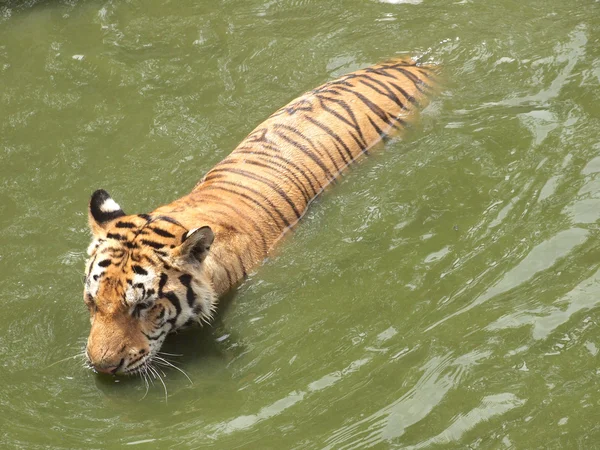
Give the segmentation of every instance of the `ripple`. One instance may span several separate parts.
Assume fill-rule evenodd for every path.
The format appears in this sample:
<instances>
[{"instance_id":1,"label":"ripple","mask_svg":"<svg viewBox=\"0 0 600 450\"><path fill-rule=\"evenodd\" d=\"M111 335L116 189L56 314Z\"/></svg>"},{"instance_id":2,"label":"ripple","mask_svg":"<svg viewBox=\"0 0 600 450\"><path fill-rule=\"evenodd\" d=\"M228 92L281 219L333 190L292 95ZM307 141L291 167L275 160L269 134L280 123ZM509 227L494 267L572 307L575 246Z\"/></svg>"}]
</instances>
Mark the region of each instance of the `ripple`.
<instances>
[{"instance_id":1,"label":"ripple","mask_svg":"<svg viewBox=\"0 0 600 450\"><path fill-rule=\"evenodd\" d=\"M501 393L484 397L481 402L480 406L476 407L465 414L460 414L452 423L449 427L439 434L416 445L405 447L407 449L416 449L429 447L432 445L438 445L449 444L460 440L464 434L480 423L484 422L501 415L516 408L523 406L527 402L510 393Z\"/></svg>"},{"instance_id":2,"label":"ripple","mask_svg":"<svg viewBox=\"0 0 600 450\"><path fill-rule=\"evenodd\" d=\"M472 352L453 359L450 354L430 359L423 367L423 374L416 384L398 399L362 420L358 421L334 431L326 441L325 449L337 448L342 449L356 449L370 447L382 442L389 442L402 436L407 428L428 416L450 390L458 384L470 367L491 355L491 352Z\"/></svg>"},{"instance_id":3,"label":"ripple","mask_svg":"<svg viewBox=\"0 0 600 450\"><path fill-rule=\"evenodd\" d=\"M509 328L515 328L526 325L533 325L532 335L535 340L541 340L546 338L561 325L567 322L576 313L589 310L597 306L600 302L600 270L593 275L580 283L576 286L567 294L554 302L554 305L550 307L540 307L528 310L522 310L503 316L493 323L487 326L487 329L491 331Z\"/></svg>"},{"instance_id":4,"label":"ripple","mask_svg":"<svg viewBox=\"0 0 600 450\"><path fill-rule=\"evenodd\" d=\"M501 280L475 299L472 303L449 315L425 329L429 331L441 324L484 303L493 298L522 284L531 279L534 275L551 267L560 259L566 256L576 248L585 242L589 234L587 230L579 228L573 228L561 232L534 247L520 263L504 275Z\"/></svg>"}]
</instances>

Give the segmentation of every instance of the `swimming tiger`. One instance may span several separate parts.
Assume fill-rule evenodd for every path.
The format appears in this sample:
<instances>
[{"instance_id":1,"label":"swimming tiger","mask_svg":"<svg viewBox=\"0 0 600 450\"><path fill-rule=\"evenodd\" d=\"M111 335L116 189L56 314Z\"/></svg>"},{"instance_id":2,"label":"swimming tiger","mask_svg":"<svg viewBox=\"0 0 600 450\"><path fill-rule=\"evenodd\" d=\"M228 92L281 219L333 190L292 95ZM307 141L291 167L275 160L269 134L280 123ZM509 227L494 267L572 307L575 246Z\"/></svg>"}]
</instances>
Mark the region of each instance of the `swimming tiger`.
<instances>
[{"instance_id":1,"label":"swimming tiger","mask_svg":"<svg viewBox=\"0 0 600 450\"><path fill-rule=\"evenodd\" d=\"M365 155L386 136L403 130L436 87L436 70L434 66L419 65L411 60L400 59L373 66L348 74L304 94L277 111L247 136L236 149L207 173L189 194L148 214L127 215L105 190L96 190L91 197L88 214L93 239L88 249L84 294L84 299L90 313L91 328L86 349L87 360L96 371L111 374L130 374L146 371L168 334L188 324L210 322L219 297L246 277L247 273L263 260L277 241L300 220L312 201L350 165Z\"/></svg>"}]
</instances>

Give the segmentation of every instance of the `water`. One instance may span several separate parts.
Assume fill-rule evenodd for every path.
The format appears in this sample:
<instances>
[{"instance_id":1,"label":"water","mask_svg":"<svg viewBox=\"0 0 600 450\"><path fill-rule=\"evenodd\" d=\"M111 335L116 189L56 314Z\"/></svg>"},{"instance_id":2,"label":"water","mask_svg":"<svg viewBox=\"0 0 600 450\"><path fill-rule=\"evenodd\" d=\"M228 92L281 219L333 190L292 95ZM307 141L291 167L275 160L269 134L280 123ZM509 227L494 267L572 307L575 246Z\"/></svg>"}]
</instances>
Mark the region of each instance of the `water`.
<instances>
[{"instance_id":1,"label":"water","mask_svg":"<svg viewBox=\"0 0 600 450\"><path fill-rule=\"evenodd\" d=\"M94 448L130 445L140 448L466 448L600 448L599 406L600 198L600 3L591 0L474 2L342 0L154 1L3 0L0 4L0 446L4 448ZM249 279L225 300L213 327L179 333L164 347L192 381L173 369L165 372L168 397L157 379L147 390L142 380L100 377L83 367L79 354L90 326L81 296L84 253L88 240L86 205L92 190L105 187L129 213L145 212L184 194L266 116L299 94L345 72L404 53L442 64L447 88L424 112L419 126L352 171L313 206L301 225Z\"/></svg>"}]
</instances>

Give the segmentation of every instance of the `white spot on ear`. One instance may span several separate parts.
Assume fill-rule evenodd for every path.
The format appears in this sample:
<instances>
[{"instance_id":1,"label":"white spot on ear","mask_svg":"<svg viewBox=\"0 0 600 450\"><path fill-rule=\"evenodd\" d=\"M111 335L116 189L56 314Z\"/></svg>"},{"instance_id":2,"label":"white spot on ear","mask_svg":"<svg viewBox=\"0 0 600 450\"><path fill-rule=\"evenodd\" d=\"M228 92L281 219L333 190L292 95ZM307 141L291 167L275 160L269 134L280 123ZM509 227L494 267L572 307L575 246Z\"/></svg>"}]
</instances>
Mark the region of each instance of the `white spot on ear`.
<instances>
[{"instance_id":1,"label":"white spot on ear","mask_svg":"<svg viewBox=\"0 0 600 450\"><path fill-rule=\"evenodd\" d=\"M103 204L100 206L100 210L105 213L115 212L121 210L121 209L120 205L115 202L112 198L108 198L110 199L105 200Z\"/></svg>"},{"instance_id":2,"label":"white spot on ear","mask_svg":"<svg viewBox=\"0 0 600 450\"><path fill-rule=\"evenodd\" d=\"M197 228L189 230L186 234L186 239L188 238L196 232L200 227L197 227Z\"/></svg>"}]
</instances>

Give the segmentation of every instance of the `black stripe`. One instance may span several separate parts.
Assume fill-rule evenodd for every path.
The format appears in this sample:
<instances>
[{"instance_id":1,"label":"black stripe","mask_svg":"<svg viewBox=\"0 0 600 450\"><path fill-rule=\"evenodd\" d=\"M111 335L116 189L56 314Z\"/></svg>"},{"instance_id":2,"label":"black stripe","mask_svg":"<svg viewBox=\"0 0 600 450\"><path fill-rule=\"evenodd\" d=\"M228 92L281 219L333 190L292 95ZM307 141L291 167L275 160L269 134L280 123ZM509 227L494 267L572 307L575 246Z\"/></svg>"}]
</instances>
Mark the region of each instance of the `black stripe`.
<instances>
[{"instance_id":1,"label":"black stripe","mask_svg":"<svg viewBox=\"0 0 600 450\"><path fill-rule=\"evenodd\" d=\"M129 362L129 365L130 367L145 357L145 355L143 355L141 356L136 359Z\"/></svg>"},{"instance_id":2,"label":"black stripe","mask_svg":"<svg viewBox=\"0 0 600 450\"><path fill-rule=\"evenodd\" d=\"M252 148L238 147L234 153L240 153L267 157L270 163L272 159L281 160L286 164L292 167L307 180L315 196L318 191L315 187L312 181L305 172L307 172L311 175L314 180L318 182L319 179L309 167L305 167L304 170L293 162L277 154L270 154L272 153L258 151ZM281 150L276 147L269 145L261 144L266 150L270 150L279 152Z\"/></svg>"},{"instance_id":3,"label":"black stripe","mask_svg":"<svg viewBox=\"0 0 600 450\"><path fill-rule=\"evenodd\" d=\"M223 264L219 264L224 270L226 273L228 280L229 286L230 288L233 287L234 283L233 278L229 269Z\"/></svg>"},{"instance_id":4,"label":"black stripe","mask_svg":"<svg viewBox=\"0 0 600 450\"><path fill-rule=\"evenodd\" d=\"M423 91L422 86L427 87L425 88L430 88L430 86L418 77L408 70L401 67L390 67L389 69L398 71L399 72L403 74L411 81L412 81L415 86L420 92L425 92Z\"/></svg>"},{"instance_id":5,"label":"black stripe","mask_svg":"<svg viewBox=\"0 0 600 450\"><path fill-rule=\"evenodd\" d=\"M168 238L175 238L175 235L165 230L158 228L154 227L150 227L150 230L163 237Z\"/></svg>"},{"instance_id":6,"label":"black stripe","mask_svg":"<svg viewBox=\"0 0 600 450\"><path fill-rule=\"evenodd\" d=\"M283 112L285 112L289 115L293 115L298 112L313 112L313 106L311 102L304 98L300 98L299 100L295 102L290 105L280 108L274 115L278 115Z\"/></svg>"},{"instance_id":7,"label":"black stripe","mask_svg":"<svg viewBox=\"0 0 600 450\"><path fill-rule=\"evenodd\" d=\"M371 100L358 91L351 89L343 88L339 88L344 91L352 94L358 98L360 101L383 121L386 123L389 118L389 114L379 106L371 101Z\"/></svg>"},{"instance_id":8,"label":"black stripe","mask_svg":"<svg viewBox=\"0 0 600 450\"><path fill-rule=\"evenodd\" d=\"M379 135L379 136L383 138L386 134L385 132L381 130L381 129L373 120L369 115L366 115L370 123Z\"/></svg>"},{"instance_id":9,"label":"black stripe","mask_svg":"<svg viewBox=\"0 0 600 450\"><path fill-rule=\"evenodd\" d=\"M422 68L417 68L418 72L428 78L431 79L433 78L433 74L428 72L428 71Z\"/></svg>"},{"instance_id":10,"label":"black stripe","mask_svg":"<svg viewBox=\"0 0 600 450\"><path fill-rule=\"evenodd\" d=\"M257 128L250 133L245 139L246 140L254 142L259 142L263 141L265 137L267 132L267 128L263 127L261 128Z\"/></svg>"},{"instance_id":11,"label":"black stripe","mask_svg":"<svg viewBox=\"0 0 600 450\"><path fill-rule=\"evenodd\" d=\"M315 151L318 157L321 162L319 165L326 174L329 179L333 178L333 174L331 172L327 167L322 161L323 157L316 147L311 139L306 136L296 129L288 125L280 124L277 128L283 128L293 133L298 136L309 144ZM329 158L329 160L333 162L334 167L338 170L337 166L334 159L332 157L328 152L324 152Z\"/></svg>"},{"instance_id":12,"label":"black stripe","mask_svg":"<svg viewBox=\"0 0 600 450\"><path fill-rule=\"evenodd\" d=\"M203 197L215 199L216 206L225 206L237 212L235 208L227 203L223 203L223 197L216 195L212 195L206 191L210 189L219 190L231 193L235 195L240 195L243 199L245 194L241 194L236 191L225 188L225 187L208 185L203 187L202 194ZM250 201L260 207L272 220L267 223L274 229L280 232L280 228L274 216L262 205L258 203L253 198L248 198ZM254 227L259 233L262 237L262 232L253 220ZM243 202L244 205L252 209L251 205L245 202ZM251 217L240 213L240 215L248 219ZM266 246L266 240L265 242L265 248Z\"/></svg>"},{"instance_id":13,"label":"black stripe","mask_svg":"<svg viewBox=\"0 0 600 450\"><path fill-rule=\"evenodd\" d=\"M264 234L261 229L253 219L237 209L231 205L222 202L222 198L209 194L211 193L203 193L203 197L207 197L213 199L215 202L216 206L222 207L226 207L233 211L238 217L232 216L227 214L220 210L208 209L207 208L207 212L212 212L218 214L223 214L230 218L230 219L237 220L242 217L244 221L250 223L253 229L260 238L262 242L263 246L264 255L268 254L268 247L265 239ZM276 228L278 231L279 229L277 226Z\"/></svg>"},{"instance_id":14,"label":"black stripe","mask_svg":"<svg viewBox=\"0 0 600 450\"><path fill-rule=\"evenodd\" d=\"M189 307L192 308L195 302L196 296L191 284L192 278L192 276L188 274L184 274L179 277L179 279L181 283L186 289L186 297Z\"/></svg>"},{"instance_id":15,"label":"black stripe","mask_svg":"<svg viewBox=\"0 0 600 450\"><path fill-rule=\"evenodd\" d=\"M259 202L254 198L246 194L245 193L219 186L219 184L223 184L235 186L239 188L247 190L260 197L269 205L287 227L290 227L290 223L277 207L265 196L259 192L251 188L227 180L217 179L213 179L209 185L204 187L204 189L220 189L233 194L237 195L250 201L258 206L266 212L270 216L273 221L275 218L263 204Z\"/></svg>"},{"instance_id":16,"label":"black stripe","mask_svg":"<svg viewBox=\"0 0 600 450\"><path fill-rule=\"evenodd\" d=\"M141 243L155 249L160 249L164 247L165 247L165 245L161 243L160 243L145 239L141 239Z\"/></svg>"},{"instance_id":17,"label":"black stripe","mask_svg":"<svg viewBox=\"0 0 600 450\"><path fill-rule=\"evenodd\" d=\"M221 167L211 170L205 179L207 181L211 178L211 174L218 173L232 173L252 179L262 183L268 186L280 195L288 204L292 209L296 215L298 219L303 215L297 208L293 201L289 197L282 189L270 180L260 175L240 169L236 168Z\"/></svg>"},{"instance_id":18,"label":"black stripe","mask_svg":"<svg viewBox=\"0 0 600 450\"><path fill-rule=\"evenodd\" d=\"M124 222L120 221L115 224L115 227L120 228L134 228L138 226L134 223L130 222Z\"/></svg>"},{"instance_id":19,"label":"black stripe","mask_svg":"<svg viewBox=\"0 0 600 450\"><path fill-rule=\"evenodd\" d=\"M306 187L294 173L288 169L278 164L274 163L270 164L253 160L244 159L243 164L253 165L264 169L271 170L284 177L300 191L304 198L307 204L312 197L307 190ZM226 158L215 166L215 167L232 164L232 165L241 163L237 160L232 158Z\"/></svg>"},{"instance_id":20,"label":"black stripe","mask_svg":"<svg viewBox=\"0 0 600 450\"><path fill-rule=\"evenodd\" d=\"M98 266L103 267L107 267L112 264L110 263L113 262L109 259L107 259L100 261L98 264Z\"/></svg>"},{"instance_id":21,"label":"black stripe","mask_svg":"<svg viewBox=\"0 0 600 450\"><path fill-rule=\"evenodd\" d=\"M274 151L276 155L272 155L275 157L281 152L281 148L279 144L267 138L267 134L266 131L260 144L264 150L270 150ZM322 187L320 182L321 178L316 176L312 170L310 169L309 165L305 163L303 165L305 169L314 179L318 183L320 188ZM288 162L291 166L292 163L289 160ZM311 185L312 187L312 182Z\"/></svg>"},{"instance_id":22,"label":"black stripe","mask_svg":"<svg viewBox=\"0 0 600 450\"><path fill-rule=\"evenodd\" d=\"M310 179L305 175L304 175L310 186L313 191L312 195L308 192L307 188L293 171L288 168L274 162L262 162L246 159L243 163L257 166L266 169L272 170L284 177L300 191L305 199L306 203L310 200L316 191Z\"/></svg>"},{"instance_id":23,"label":"black stripe","mask_svg":"<svg viewBox=\"0 0 600 450\"><path fill-rule=\"evenodd\" d=\"M138 254L138 261L136 262L142 262L143 260L147 261L150 265L154 265L155 263L155 261L151 259L151 258L144 254ZM133 260L133 253L131 256ZM165 269L168 269L168 267L165 267Z\"/></svg>"},{"instance_id":24,"label":"black stripe","mask_svg":"<svg viewBox=\"0 0 600 450\"><path fill-rule=\"evenodd\" d=\"M363 148L368 145L366 139L363 134L359 124L353 111L344 100L328 97L324 95L318 95L317 98L318 98L322 108L344 123L353 128L357 131L359 136L357 137L349 131L349 133L360 147ZM332 102L342 107L349 116L350 120L343 116L338 112L328 106L325 102Z\"/></svg>"},{"instance_id":25,"label":"black stripe","mask_svg":"<svg viewBox=\"0 0 600 450\"><path fill-rule=\"evenodd\" d=\"M181 312L181 307L179 299L175 293L171 291L165 293L164 288L168 280L168 276L163 273L160 278L158 291L161 298L165 298L171 302L176 309L176 313L175 317L169 320L170 323L174 324Z\"/></svg>"},{"instance_id":26,"label":"black stripe","mask_svg":"<svg viewBox=\"0 0 600 450\"><path fill-rule=\"evenodd\" d=\"M345 166L341 168L340 168L327 147L324 143L323 143L319 141L317 143L322 151L326 154L327 154L330 159L334 165L336 172L333 176L334 177L329 180L330 183L336 183L336 178L341 172ZM333 143L335 147L338 151L339 152L341 151L337 142L333 141ZM319 195L322 191L322 188L319 192Z\"/></svg>"},{"instance_id":27,"label":"black stripe","mask_svg":"<svg viewBox=\"0 0 600 450\"><path fill-rule=\"evenodd\" d=\"M149 340L157 340L159 339L166 334L166 331L164 330L155 336L152 336L142 331L142 334Z\"/></svg>"},{"instance_id":28,"label":"black stripe","mask_svg":"<svg viewBox=\"0 0 600 450\"><path fill-rule=\"evenodd\" d=\"M148 273L144 268L139 265L133 265L132 268L133 272L140 275L147 275Z\"/></svg>"},{"instance_id":29,"label":"black stripe","mask_svg":"<svg viewBox=\"0 0 600 450\"><path fill-rule=\"evenodd\" d=\"M107 247L109 248L105 248L99 253L101 254L105 254L109 253L113 258L117 258L118 259L123 257L126 251L121 248L111 247Z\"/></svg>"},{"instance_id":30,"label":"black stripe","mask_svg":"<svg viewBox=\"0 0 600 450\"><path fill-rule=\"evenodd\" d=\"M127 237L122 235L118 233L107 233L106 237L109 239L113 239L121 241L123 241L127 240Z\"/></svg>"},{"instance_id":31,"label":"black stripe","mask_svg":"<svg viewBox=\"0 0 600 450\"><path fill-rule=\"evenodd\" d=\"M419 103L415 97L409 94L400 86L399 86L393 82L390 81L389 84L393 86L396 89L412 104L420 107Z\"/></svg>"},{"instance_id":32,"label":"black stripe","mask_svg":"<svg viewBox=\"0 0 600 450\"><path fill-rule=\"evenodd\" d=\"M242 270L242 274L244 279L247 278L247 273L242 259L240 255L236 253L237 258L239 263Z\"/></svg>"},{"instance_id":33,"label":"black stripe","mask_svg":"<svg viewBox=\"0 0 600 450\"><path fill-rule=\"evenodd\" d=\"M305 146L305 145L298 142L286 135L280 132L277 128L284 128L276 125L274 132L277 135L282 139L291 144L296 148L300 150L305 154L311 158L323 171L328 179L333 177L331 173L325 164L324 164L319 155L315 155L312 151Z\"/></svg>"},{"instance_id":34,"label":"black stripe","mask_svg":"<svg viewBox=\"0 0 600 450\"><path fill-rule=\"evenodd\" d=\"M340 79L331 81L317 88L312 91L313 93L317 94L321 92L326 92L332 87L341 86L354 87L351 83L347 81L354 77L353 73L345 76ZM339 95L339 93L335 92L334 95Z\"/></svg>"},{"instance_id":35,"label":"black stripe","mask_svg":"<svg viewBox=\"0 0 600 450\"><path fill-rule=\"evenodd\" d=\"M336 145L336 147L345 164L348 165L354 158L354 157L350 149L340 137L339 135L326 125L309 116L307 116L304 118L327 133L337 141L343 147L347 154L350 158L350 160L346 159L346 157Z\"/></svg>"},{"instance_id":36,"label":"black stripe","mask_svg":"<svg viewBox=\"0 0 600 450\"><path fill-rule=\"evenodd\" d=\"M343 119L341 115L334 110L328 107L324 104L322 104L323 109L339 118L357 131L359 136L356 136L350 128L346 131L355 142L360 149L367 148L368 144L358 123L354 124L349 123L348 121ZM333 102L337 102L339 100L323 96L323 98Z\"/></svg>"},{"instance_id":37,"label":"black stripe","mask_svg":"<svg viewBox=\"0 0 600 450\"><path fill-rule=\"evenodd\" d=\"M122 358L119 363L117 367L112 371L112 374L115 374L122 366L125 360L123 359L125 358Z\"/></svg>"},{"instance_id":38,"label":"black stripe","mask_svg":"<svg viewBox=\"0 0 600 450\"><path fill-rule=\"evenodd\" d=\"M386 72L385 71L386 68L390 68L390 66L384 66L386 67L380 66L382 67L374 68L368 68L364 69L365 74L366 73L373 73L380 76L390 78L396 80L399 78ZM361 75L360 74L356 74L353 76L357 77Z\"/></svg>"},{"instance_id":39,"label":"black stripe","mask_svg":"<svg viewBox=\"0 0 600 450\"><path fill-rule=\"evenodd\" d=\"M153 222L160 220L162 220L179 226L183 228L185 228L182 224L175 219L172 218L167 216L158 216L152 219Z\"/></svg>"},{"instance_id":40,"label":"black stripe","mask_svg":"<svg viewBox=\"0 0 600 450\"><path fill-rule=\"evenodd\" d=\"M348 89L347 92L354 94L358 98L375 114L384 122L392 127L400 129L395 122L402 124L400 125L405 125L405 121L399 118L395 118L385 111L380 107L374 103L365 96L359 92L352 90Z\"/></svg>"},{"instance_id":41,"label":"black stripe","mask_svg":"<svg viewBox=\"0 0 600 450\"><path fill-rule=\"evenodd\" d=\"M160 276L158 291L160 296L161 295L162 295L163 290L168 280L168 276L164 273Z\"/></svg>"},{"instance_id":42,"label":"black stripe","mask_svg":"<svg viewBox=\"0 0 600 450\"><path fill-rule=\"evenodd\" d=\"M357 80L362 84L368 87L378 93L388 98L398 105L402 109L406 109L404 104L392 90L384 83L378 80L370 79L375 83L379 84L385 91L383 91L372 84L363 79Z\"/></svg>"},{"instance_id":43,"label":"black stripe","mask_svg":"<svg viewBox=\"0 0 600 450\"><path fill-rule=\"evenodd\" d=\"M89 269L86 275L86 278L89 277L91 272L95 266L95 262L99 254L95 253L90 264L89 265Z\"/></svg>"}]
</instances>

